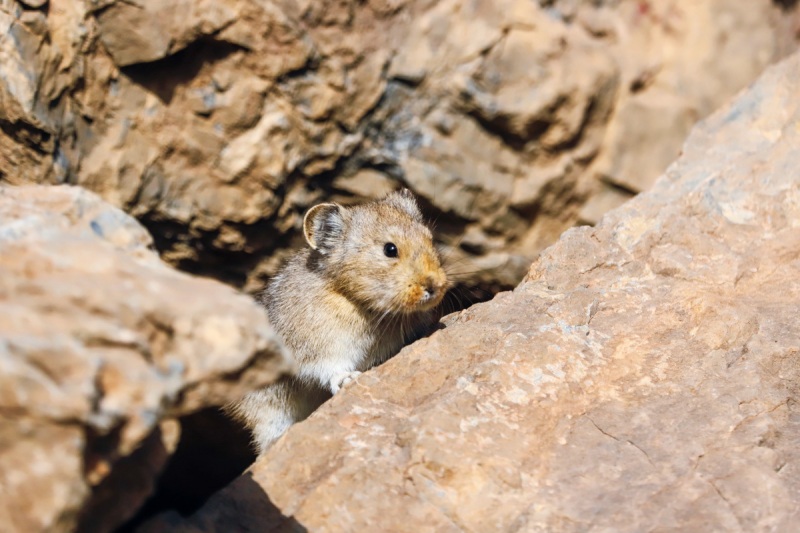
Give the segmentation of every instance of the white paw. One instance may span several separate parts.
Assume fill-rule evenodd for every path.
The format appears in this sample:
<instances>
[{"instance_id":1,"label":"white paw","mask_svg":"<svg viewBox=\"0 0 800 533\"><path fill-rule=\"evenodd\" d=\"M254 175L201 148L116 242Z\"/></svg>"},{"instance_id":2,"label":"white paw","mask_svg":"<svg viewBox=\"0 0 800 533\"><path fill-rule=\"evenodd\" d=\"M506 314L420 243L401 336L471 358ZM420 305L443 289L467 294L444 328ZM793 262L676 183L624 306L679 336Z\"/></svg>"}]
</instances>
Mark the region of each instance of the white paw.
<instances>
[{"instance_id":1,"label":"white paw","mask_svg":"<svg viewBox=\"0 0 800 533\"><path fill-rule=\"evenodd\" d=\"M353 371L351 372L343 373L335 375L330 381L330 387L333 394L336 394L341 388L355 380L361 373L360 371Z\"/></svg>"}]
</instances>

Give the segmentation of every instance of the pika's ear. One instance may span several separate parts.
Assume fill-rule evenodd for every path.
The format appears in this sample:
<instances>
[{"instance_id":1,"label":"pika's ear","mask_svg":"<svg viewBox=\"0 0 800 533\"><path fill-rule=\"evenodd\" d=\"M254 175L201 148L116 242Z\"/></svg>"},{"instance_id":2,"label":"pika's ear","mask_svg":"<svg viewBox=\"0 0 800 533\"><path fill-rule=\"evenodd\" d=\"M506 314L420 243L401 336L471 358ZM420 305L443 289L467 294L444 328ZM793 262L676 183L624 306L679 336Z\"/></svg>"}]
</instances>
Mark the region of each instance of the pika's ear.
<instances>
[{"instance_id":1,"label":"pika's ear","mask_svg":"<svg viewBox=\"0 0 800 533\"><path fill-rule=\"evenodd\" d=\"M423 218L415 197L411 191L407 188L403 188L399 190L391 193L385 197L384 202L385 202L405 212L417 221L422 222Z\"/></svg>"},{"instance_id":2,"label":"pika's ear","mask_svg":"<svg viewBox=\"0 0 800 533\"><path fill-rule=\"evenodd\" d=\"M313 207L306 213L303 223L303 230L306 239L311 248L325 254L330 250L341 237L344 229L344 215L342 206L332 203L323 203Z\"/></svg>"}]
</instances>

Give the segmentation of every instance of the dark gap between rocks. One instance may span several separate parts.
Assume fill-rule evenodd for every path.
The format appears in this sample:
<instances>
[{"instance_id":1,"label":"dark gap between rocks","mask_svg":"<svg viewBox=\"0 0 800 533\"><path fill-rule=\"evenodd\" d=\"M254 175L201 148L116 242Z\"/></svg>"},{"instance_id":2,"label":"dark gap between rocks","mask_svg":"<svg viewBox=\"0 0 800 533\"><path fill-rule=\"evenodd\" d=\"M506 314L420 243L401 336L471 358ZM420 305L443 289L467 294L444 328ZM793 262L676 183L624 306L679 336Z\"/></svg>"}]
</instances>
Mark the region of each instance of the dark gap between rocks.
<instances>
[{"instance_id":1,"label":"dark gap between rocks","mask_svg":"<svg viewBox=\"0 0 800 533\"><path fill-rule=\"evenodd\" d=\"M190 44L185 48L164 58L152 62L135 64L121 68L122 72L134 82L155 95L165 104L170 103L178 87L188 84L196 79L202 68L207 67L242 49L240 46L208 37L204 37Z\"/></svg>"},{"instance_id":2,"label":"dark gap between rocks","mask_svg":"<svg viewBox=\"0 0 800 533\"><path fill-rule=\"evenodd\" d=\"M159 478L153 494L131 520L118 529L118 533L133 533L149 519L170 511L172 519L190 516L207 502L211 496L232 482L240 483L242 473L256 459L249 443L250 433L217 409L208 409L182 418L180 443ZM155 249L178 269L197 275L211 277L240 289L244 286L250 271L266 256L278 250L304 246L302 242L290 243L291 236L276 238L270 228L271 220L264 220L252 225L232 225L247 240L246 250L219 250L214 244L216 232L187 231L186 226L179 222L165 219L161 213L153 211L138 214L137 218L153 236ZM441 303L441 314L446 315L494 297L497 292L511 288L478 282L468 284L457 281ZM438 246L449 240L451 245L467 250L457 237L463 232L464 222L451 214L440 213L424 198L419 198L420 206L426 219L435 224L434 234L440 235ZM322 174L309 186L320 190L322 198L335 197L336 193L331 184L335 176L348 171L348 158L344 158L333 170ZM472 272L476 269L466 261L451 268L456 272ZM358 167L371 167L368 161L354 160ZM399 187L405 183L402 177L394 176ZM151 179L161 179L154 170Z\"/></svg>"},{"instance_id":3,"label":"dark gap between rocks","mask_svg":"<svg viewBox=\"0 0 800 533\"><path fill-rule=\"evenodd\" d=\"M174 511L184 516L189 516L201 507L209 497L238 478L255 459L255 455L250 445L250 437L247 431L229 418L219 408L210 408L180 418L181 436L177 447L159 478L154 492L132 519L118 529L117 533L132 533L147 520L165 511Z\"/></svg>"},{"instance_id":4,"label":"dark gap between rocks","mask_svg":"<svg viewBox=\"0 0 800 533\"><path fill-rule=\"evenodd\" d=\"M773 0L773 3L782 9L787 11L795 8L798 4L798 0Z\"/></svg>"}]
</instances>

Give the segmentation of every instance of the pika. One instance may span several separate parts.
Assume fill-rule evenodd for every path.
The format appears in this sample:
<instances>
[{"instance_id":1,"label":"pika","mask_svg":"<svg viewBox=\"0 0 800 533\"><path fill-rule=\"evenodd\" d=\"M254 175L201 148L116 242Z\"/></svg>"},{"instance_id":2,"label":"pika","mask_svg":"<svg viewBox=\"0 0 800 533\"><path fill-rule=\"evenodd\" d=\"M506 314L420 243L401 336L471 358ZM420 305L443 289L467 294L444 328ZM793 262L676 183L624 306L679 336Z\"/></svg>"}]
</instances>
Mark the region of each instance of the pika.
<instances>
[{"instance_id":1,"label":"pika","mask_svg":"<svg viewBox=\"0 0 800 533\"><path fill-rule=\"evenodd\" d=\"M431 328L436 318L435 309L448 289L448 281L429 229L411 192L404 188L374 202L348 207L326 202L312 207L304 217L303 230L309 247L294 254L271 281L258 300L266 307L269 319L295 358L296 374L247 395L227 409L251 430L256 451L261 454L294 423L307 417L326 400L364 371L386 360Z\"/></svg>"}]
</instances>

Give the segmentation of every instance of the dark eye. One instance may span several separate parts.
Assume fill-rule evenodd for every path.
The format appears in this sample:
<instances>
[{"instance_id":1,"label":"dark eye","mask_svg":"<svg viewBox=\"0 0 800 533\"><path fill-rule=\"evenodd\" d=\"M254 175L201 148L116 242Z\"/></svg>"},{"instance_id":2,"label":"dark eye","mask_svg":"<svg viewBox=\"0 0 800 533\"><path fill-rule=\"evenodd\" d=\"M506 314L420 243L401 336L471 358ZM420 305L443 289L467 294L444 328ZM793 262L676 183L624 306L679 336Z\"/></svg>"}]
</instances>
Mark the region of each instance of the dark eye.
<instances>
[{"instance_id":1,"label":"dark eye","mask_svg":"<svg viewBox=\"0 0 800 533\"><path fill-rule=\"evenodd\" d=\"M387 257L394 258L398 256L398 250L395 244L390 242L384 245L384 253Z\"/></svg>"}]
</instances>

